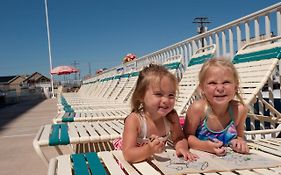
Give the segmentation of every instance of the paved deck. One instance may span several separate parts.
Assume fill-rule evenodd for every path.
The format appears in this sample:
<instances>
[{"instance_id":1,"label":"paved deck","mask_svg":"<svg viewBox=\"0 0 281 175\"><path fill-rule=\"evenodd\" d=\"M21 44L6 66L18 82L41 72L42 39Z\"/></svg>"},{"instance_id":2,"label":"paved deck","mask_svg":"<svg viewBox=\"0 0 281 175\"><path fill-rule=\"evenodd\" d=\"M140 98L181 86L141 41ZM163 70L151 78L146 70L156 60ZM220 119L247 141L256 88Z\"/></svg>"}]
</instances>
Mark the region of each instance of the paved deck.
<instances>
[{"instance_id":1,"label":"paved deck","mask_svg":"<svg viewBox=\"0 0 281 175\"><path fill-rule=\"evenodd\" d=\"M51 120L57 112L56 104L58 99L46 99L37 100L30 100L6 107L0 109L0 167L1 175L43 175L47 174L47 168L39 158L33 149L32 142L40 126L44 124L48 124L52 122Z\"/></svg>"}]
</instances>

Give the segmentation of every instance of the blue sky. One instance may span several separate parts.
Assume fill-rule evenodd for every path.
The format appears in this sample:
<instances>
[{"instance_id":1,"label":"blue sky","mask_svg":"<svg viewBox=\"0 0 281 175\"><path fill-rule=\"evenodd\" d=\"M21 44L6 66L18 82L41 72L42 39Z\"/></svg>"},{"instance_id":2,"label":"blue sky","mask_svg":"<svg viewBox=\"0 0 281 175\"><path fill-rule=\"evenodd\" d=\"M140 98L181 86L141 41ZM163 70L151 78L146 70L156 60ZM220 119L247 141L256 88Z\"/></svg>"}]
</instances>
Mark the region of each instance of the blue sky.
<instances>
[{"instance_id":1,"label":"blue sky","mask_svg":"<svg viewBox=\"0 0 281 175\"><path fill-rule=\"evenodd\" d=\"M53 67L61 65L72 65L75 61L79 64L77 66L81 71L81 77L100 68L107 68L119 65L123 57L130 52L134 53L139 57L147 54L196 35L196 25L192 23L194 18L202 16L207 16L212 23L208 25L209 30L279 2L279 0L201 0L103 0L48 0L48 6L52 55ZM36 71L41 73L49 77L49 63L47 34L45 16L44 0L0 0L0 76L14 75L19 74L31 74Z\"/></svg>"}]
</instances>

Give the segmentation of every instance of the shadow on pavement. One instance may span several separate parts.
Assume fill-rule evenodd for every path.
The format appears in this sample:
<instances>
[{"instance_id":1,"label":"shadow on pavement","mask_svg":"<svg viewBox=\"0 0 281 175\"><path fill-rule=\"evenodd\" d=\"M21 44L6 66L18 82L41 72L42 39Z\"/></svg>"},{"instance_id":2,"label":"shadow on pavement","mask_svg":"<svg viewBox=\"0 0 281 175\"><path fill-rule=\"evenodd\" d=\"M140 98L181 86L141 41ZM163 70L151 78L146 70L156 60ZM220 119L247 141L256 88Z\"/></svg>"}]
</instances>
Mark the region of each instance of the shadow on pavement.
<instances>
[{"instance_id":1,"label":"shadow on pavement","mask_svg":"<svg viewBox=\"0 0 281 175\"><path fill-rule=\"evenodd\" d=\"M26 99L14 104L8 105L0 108L0 131L1 131L5 128L3 127L19 117L22 114L26 112L40 103L46 99L44 98L29 98L31 99Z\"/></svg>"}]
</instances>

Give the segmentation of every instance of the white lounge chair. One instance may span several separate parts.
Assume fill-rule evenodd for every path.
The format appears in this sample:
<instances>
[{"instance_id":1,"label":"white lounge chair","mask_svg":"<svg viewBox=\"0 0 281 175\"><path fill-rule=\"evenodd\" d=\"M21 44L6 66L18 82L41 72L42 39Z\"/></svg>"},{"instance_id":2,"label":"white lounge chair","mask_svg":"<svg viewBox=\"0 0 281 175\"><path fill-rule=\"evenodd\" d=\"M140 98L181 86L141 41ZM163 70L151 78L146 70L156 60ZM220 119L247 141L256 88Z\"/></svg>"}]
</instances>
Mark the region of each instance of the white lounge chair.
<instances>
[{"instance_id":1,"label":"white lounge chair","mask_svg":"<svg viewBox=\"0 0 281 175\"><path fill-rule=\"evenodd\" d=\"M51 147L55 148L58 154L63 154L63 151L59 148L62 146L69 145L69 151L74 152L100 151L105 150L112 150L113 148L111 141L122 136L124 125L123 120L112 120L104 122L102 121L90 122L78 122L55 124L42 125L33 141L33 146L35 150L38 155L44 162L44 163L48 164L48 156L44 153L43 149L47 147L51 148ZM93 145L99 145L96 147Z\"/></svg>"},{"instance_id":2,"label":"white lounge chair","mask_svg":"<svg viewBox=\"0 0 281 175\"><path fill-rule=\"evenodd\" d=\"M165 67L180 80L182 77L182 73L184 70L184 60L182 55L174 55L176 56L172 56L166 59L164 63L163 61L164 68Z\"/></svg>"},{"instance_id":3,"label":"white lounge chair","mask_svg":"<svg viewBox=\"0 0 281 175\"><path fill-rule=\"evenodd\" d=\"M178 174L209 175L213 174L234 175L234 174L243 175L247 174L254 175L258 174L260 175L279 174L281 170L281 153L275 150L280 148L280 140L275 139L273 140L263 140L259 141L267 144L267 150L254 150L255 146L260 146L258 142L249 143L251 147L250 151L251 155L241 155L235 156L231 152L227 158L217 157L211 154L197 150L196 152L203 158L193 162L185 161L174 156L162 157L162 154L155 155L151 160L144 161L137 163L128 163L124 158L121 151L104 151L97 153L93 152L89 153L66 155L59 156L51 159L48 170L48 175L83 174L96 174L100 175L107 174L117 174L123 175L127 174L134 175L140 175L142 174L147 175ZM171 153L170 155L174 154L175 150L167 149L164 154ZM158 159L158 162L154 161ZM251 160L251 163L247 162Z\"/></svg>"},{"instance_id":4,"label":"white lounge chair","mask_svg":"<svg viewBox=\"0 0 281 175\"><path fill-rule=\"evenodd\" d=\"M237 53L233 59L233 62L239 74L240 78L240 86L242 90L241 94L246 104L249 105L251 110L248 115L248 119L246 121L246 133L247 139L254 139L268 137L276 137L280 133L281 129L280 124L281 120L281 116L280 112L275 107L273 100L273 75L274 71L277 67L279 60L281 57L281 41L280 43L281 36L279 36L251 43L250 43L241 48ZM267 84L268 90L270 95L269 102L264 99L262 90Z\"/></svg>"},{"instance_id":5,"label":"white lounge chair","mask_svg":"<svg viewBox=\"0 0 281 175\"><path fill-rule=\"evenodd\" d=\"M179 92L175 106L175 108L177 112L180 116L184 116L188 107L199 94L198 94L196 89L197 89L199 83L198 78L198 74L201 68L201 67L205 61L211 58L213 58L216 50L216 46L217 45L214 44L198 49L192 56L189 63L188 62L188 66L186 69L183 73L183 75L179 83Z\"/></svg>"},{"instance_id":6,"label":"white lounge chair","mask_svg":"<svg viewBox=\"0 0 281 175\"><path fill-rule=\"evenodd\" d=\"M137 82L138 72L132 72L127 76L121 77L119 84L115 88L113 92L111 93L107 99L100 99L99 103L84 105L71 106L73 109L73 111L67 112L60 112L53 121L55 123L62 122L85 121L107 120L116 119L124 119L130 112L130 108L129 101L130 103L130 98Z\"/></svg>"},{"instance_id":7,"label":"white lounge chair","mask_svg":"<svg viewBox=\"0 0 281 175\"><path fill-rule=\"evenodd\" d=\"M85 121L105 120L118 119L123 119L131 112L130 105L130 99L136 84L139 72L133 72L126 74L122 75L118 83L114 89L111 94L108 95L108 98L101 98L98 102L94 103L93 101L89 101L87 106L86 103L78 105L71 105L71 112L60 112L54 120L54 123L62 122ZM173 56L163 63L165 67L173 73L176 74L180 68L182 64L182 56Z\"/></svg>"}]
</instances>

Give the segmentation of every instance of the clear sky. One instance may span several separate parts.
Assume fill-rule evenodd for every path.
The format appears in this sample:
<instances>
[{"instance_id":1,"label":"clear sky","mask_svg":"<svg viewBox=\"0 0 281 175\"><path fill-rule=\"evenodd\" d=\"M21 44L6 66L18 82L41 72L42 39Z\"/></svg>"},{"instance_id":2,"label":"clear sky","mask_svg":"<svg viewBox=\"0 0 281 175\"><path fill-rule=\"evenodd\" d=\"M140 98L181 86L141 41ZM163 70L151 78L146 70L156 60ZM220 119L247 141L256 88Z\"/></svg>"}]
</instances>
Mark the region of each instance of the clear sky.
<instances>
[{"instance_id":1,"label":"clear sky","mask_svg":"<svg viewBox=\"0 0 281 175\"><path fill-rule=\"evenodd\" d=\"M199 17L206 16L212 23L208 25L209 30L277 3L281 1L277 0L162 0L48 0L48 6L53 67L78 63L77 68L81 69L81 77L100 68L107 68L119 65L123 57L130 52L134 53L139 57L168 46L196 35L196 25L192 23L194 18ZM49 62L44 0L0 0L0 76L14 75L19 74L31 74L36 71L41 73L49 77Z\"/></svg>"}]
</instances>

